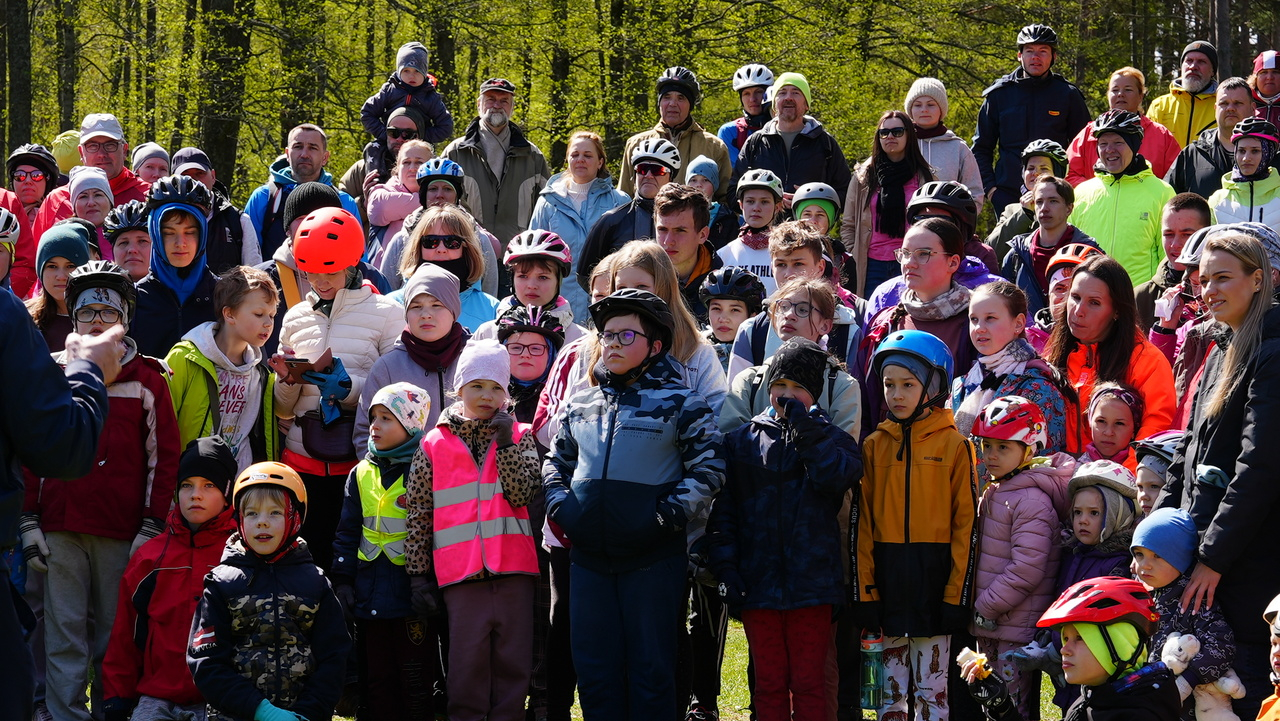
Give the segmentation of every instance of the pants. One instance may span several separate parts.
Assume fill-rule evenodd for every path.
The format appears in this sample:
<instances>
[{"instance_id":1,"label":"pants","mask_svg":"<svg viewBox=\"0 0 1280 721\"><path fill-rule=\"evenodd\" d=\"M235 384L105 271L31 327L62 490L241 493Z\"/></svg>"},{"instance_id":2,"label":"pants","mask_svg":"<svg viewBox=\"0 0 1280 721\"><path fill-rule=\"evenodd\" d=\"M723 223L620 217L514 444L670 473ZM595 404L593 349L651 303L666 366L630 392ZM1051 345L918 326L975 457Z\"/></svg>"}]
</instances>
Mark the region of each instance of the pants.
<instances>
[{"instance_id":1,"label":"pants","mask_svg":"<svg viewBox=\"0 0 1280 721\"><path fill-rule=\"evenodd\" d=\"M130 542L77 533L52 532L45 535L50 551L45 597L46 653L47 664L46 703L56 721L91 721L85 691L90 685L89 667L92 662L94 674L91 696L94 709L102 706L102 660L106 651L116 610L118 587L129 558ZM92 611L92 625L88 620Z\"/></svg>"},{"instance_id":2,"label":"pants","mask_svg":"<svg viewBox=\"0 0 1280 721\"><path fill-rule=\"evenodd\" d=\"M526 695L530 684L535 577L524 575L504 575L480 581L467 582L446 586L442 591L448 612L449 634L448 670L446 681L448 695L448 717L452 721L524 721Z\"/></svg>"},{"instance_id":3,"label":"pants","mask_svg":"<svg viewBox=\"0 0 1280 721\"><path fill-rule=\"evenodd\" d=\"M689 579L689 611L687 628L682 626L678 640L677 681L679 720L683 720L684 710L696 705L718 715L718 698L721 688L721 674L728 617L727 608L721 601L715 590Z\"/></svg>"},{"instance_id":4,"label":"pants","mask_svg":"<svg viewBox=\"0 0 1280 721\"><path fill-rule=\"evenodd\" d=\"M368 717L361 716L361 721L428 721L434 718L432 703L435 666L433 647L436 642L434 634L429 633L428 624L416 616L403 618L379 620L356 620L358 650L364 671L363 688Z\"/></svg>"},{"instance_id":5,"label":"pants","mask_svg":"<svg viewBox=\"0 0 1280 721\"><path fill-rule=\"evenodd\" d=\"M742 615L751 657L755 663L756 679L753 701L758 721L827 721L829 715L827 674L832 645L832 610L830 604L784 611L761 609L745 610Z\"/></svg>"},{"instance_id":6,"label":"pants","mask_svg":"<svg viewBox=\"0 0 1280 721\"><path fill-rule=\"evenodd\" d=\"M975 639L977 650L986 655L989 665L997 677L1004 681L1011 697L1016 705L1023 718L1032 719L1032 709L1039 707L1040 675L1037 671L1024 671L1011 661L1001 658L1006 652L1016 650L1026 644L1005 641L979 636Z\"/></svg>"},{"instance_id":7,"label":"pants","mask_svg":"<svg viewBox=\"0 0 1280 721\"><path fill-rule=\"evenodd\" d=\"M306 516L300 532L301 537L305 539L316 566L328 573L332 566L333 556L333 544L344 498L345 476L319 476L308 474L299 474L307 491L308 499Z\"/></svg>"},{"instance_id":8,"label":"pants","mask_svg":"<svg viewBox=\"0 0 1280 721\"><path fill-rule=\"evenodd\" d=\"M881 721L908 721L912 716L909 709L914 708L914 720L919 721L948 721L949 713L947 694L950 636L940 636L912 638L885 636L884 662L885 670L885 706L878 709L877 716Z\"/></svg>"},{"instance_id":9,"label":"pants","mask_svg":"<svg viewBox=\"0 0 1280 721\"><path fill-rule=\"evenodd\" d=\"M40 704L45 702L45 692L44 688L46 671L45 654L44 603L46 580L45 574L36 571L28 566L26 573L25 593L23 597L34 616L36 624L35 628L27 637L33 659L36 685L35 702Z\"/></svg>"},{"instance_id":10,"label":"pants","mask_svg":"<svg viewBox=\"0 0 1280 721\"><path fill-rule=\"evenodd\" d=\"M901 275L901 265L895 260L882 261L868 258L865 285L865 297L870 297L878 286L884 282Z\"/></svg>"},{"instance_id":11,"label":"pants","mask_svg":"<svg viewBox=\"0 0 1280 721\"><path fill-rule=\"evenodd\" d=\"M207 707L204 703L188 706L182 706L169 701L144 695L139 698L130 718L130 721L171 721L176 718L180 718L178 714L184 712L193 714L191 721L206 721L207 715Z\"/></svg>"},{"instance_id":12,"label":"pants","mask_svg":"<svg viewBox=\"0 0 1280 721\"><path fill-rule=\"evenodd\" d=\"M570 551L560 547L551 547L549 551L551 592L551 604L550 625L546 651L547 683L547 721L571 721L571 708L574 704L577 680L570 640Z\"/></svg>"},{"instance_id":13,"label":"pants","mask_svg":"<svg viewBox=\"0 0 1280 721\"><path fill-rule=\"evenodd\" d=\"M19 616L21 599L11 584L5 563L0 559L0 658L4 659L5 670L0 677L0 721L30 721L33 713L33 698L35 683L31 653L24 637L25 630Z\"/></svg>"},{"instance_id":14,"label":"pants","mask_svg":"<svg viewBox=\"0 0 1280 721\"><path fill-rule=\"evenodd\" d=\"M597 572L574 562L572 566L572 650L578 674L579 695L584 721L663 721L676 716L675 660L678 631L682 625L687 560L683 554L655 562L647 567L623 573Z\"/></svg>"}]
</instances>

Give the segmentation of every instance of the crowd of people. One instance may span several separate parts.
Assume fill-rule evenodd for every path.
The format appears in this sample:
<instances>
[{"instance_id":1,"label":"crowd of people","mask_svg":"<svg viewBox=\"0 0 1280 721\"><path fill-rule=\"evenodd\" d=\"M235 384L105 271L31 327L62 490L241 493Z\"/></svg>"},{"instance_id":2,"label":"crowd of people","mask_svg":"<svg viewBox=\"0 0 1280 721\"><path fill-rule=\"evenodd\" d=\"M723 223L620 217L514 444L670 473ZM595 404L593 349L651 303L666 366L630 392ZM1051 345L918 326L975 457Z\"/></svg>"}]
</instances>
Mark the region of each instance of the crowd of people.
<instances>
[{"instance_id":1,"label":"crowd of people","mask_svg":"<svg viewBox=\"0 0 1280 721\"><path fill-rule=\"evenodd\" d=\"M130 143L115 115L95 112L49 147L28 143L10 153L0 199L1 357L10 382L0 397L0 568L14 593L0 593L0 719L74 721L411 719L568 721L576 699L586 720L716 720L729 618L741 620L749 646L750 717L763 721L855 719L1038 719L1045 675L1064 719L1280 719L1280 568L1266 529L1280 520L1277 458L1266 450L1280 379L1280 68L1274 50L1259 54L1249 77L1219 79L1215 47L1200 39L1185 46L1170 92L1150 101L1139 69L1115 70L1100 114L1057 72L1055 30L1030 24L1016 36L1018 68L987 87L971 145L948 126L948 89L935 77L916 80L898 109L882 113L861 163L813 116L814 94L805 75L746 64L731 79L743 113L711 132L693 118L703 92L694 71L673 66L656 78L657 125L627 140L615 183L600 135L574 132L558 174L512 118L515 83L486 79L460 136L417 42L400 47L392 75L360 111L371 140L340 180L328 170L328 135L313 123L294 127L266 182L238 207L203 150ZM998 219L984 239L979 233L984 206Z\"/></svg>"}]
</instances>

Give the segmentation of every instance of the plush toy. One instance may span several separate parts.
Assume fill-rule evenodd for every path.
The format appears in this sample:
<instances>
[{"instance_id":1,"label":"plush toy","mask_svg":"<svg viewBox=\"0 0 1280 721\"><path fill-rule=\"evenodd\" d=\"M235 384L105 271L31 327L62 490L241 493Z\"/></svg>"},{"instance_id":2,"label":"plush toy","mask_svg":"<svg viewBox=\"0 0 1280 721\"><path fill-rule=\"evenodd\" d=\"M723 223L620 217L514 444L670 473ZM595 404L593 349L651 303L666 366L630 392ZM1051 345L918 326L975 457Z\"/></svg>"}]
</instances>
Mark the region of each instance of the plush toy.
<instances>
[{"instance_id":1,"label":"plush toy","mask_svg":"<svg viewBox=\"0 0 1280 721\"><path fill-rule=\"evenodd\" d=\"M1194 635L1173 633L1167 638L1161 653L1161 659L1177 677L1177 684L1181 698L1185 700L1194 694L1196 721L1241 721L1232 710L1230 699L1244 697L1244 689L1238 677L1233 670L1229 670L1215 682L1202 684L1193 688L1180 676L1200 650L1200 641Z\"/></svg>"}]
</instances>

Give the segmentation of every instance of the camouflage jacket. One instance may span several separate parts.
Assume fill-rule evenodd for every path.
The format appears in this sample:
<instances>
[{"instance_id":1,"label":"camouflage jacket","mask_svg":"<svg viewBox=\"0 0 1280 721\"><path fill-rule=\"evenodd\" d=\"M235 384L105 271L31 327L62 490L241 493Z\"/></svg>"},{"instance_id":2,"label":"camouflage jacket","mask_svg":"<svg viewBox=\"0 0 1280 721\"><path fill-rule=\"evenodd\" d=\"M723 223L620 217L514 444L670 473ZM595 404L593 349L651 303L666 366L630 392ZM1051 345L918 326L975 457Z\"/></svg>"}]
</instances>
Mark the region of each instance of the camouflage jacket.
<instances>
[{"instance_id":1,"label":"camouflage jacket","mask_svg":"<svg viewBox=\"0 0 1280 721\"><path fill-rule=\"evenodd\" d=\"M701 395L681 384L679 370L665 353L631 384L620 388L593 386L572 396L561 413L559 430L542 470L548 513L571 539L573 562L603 572L626 572L686 552L685 526L697 520L705 521L713 498L723 483L725 470L722 441L713 411Z\"/></svg>"},{"instance_id":2,"label":"camouflage jacket","mask_svg":"<svg viewBox=\"0 0 1280 721\"><path fill-rule=\"evenodd\" d=\"M303 541L271 565L255 554L246 552L238 534L231 537L221 563L206 576L203 594L193 621L187 660L198 689L208 702L210 721L225 719L250 721L262 699L313 721L329 721L343 686L345 663L351 643L339 603Z\"/></svg>"}]
</instances>

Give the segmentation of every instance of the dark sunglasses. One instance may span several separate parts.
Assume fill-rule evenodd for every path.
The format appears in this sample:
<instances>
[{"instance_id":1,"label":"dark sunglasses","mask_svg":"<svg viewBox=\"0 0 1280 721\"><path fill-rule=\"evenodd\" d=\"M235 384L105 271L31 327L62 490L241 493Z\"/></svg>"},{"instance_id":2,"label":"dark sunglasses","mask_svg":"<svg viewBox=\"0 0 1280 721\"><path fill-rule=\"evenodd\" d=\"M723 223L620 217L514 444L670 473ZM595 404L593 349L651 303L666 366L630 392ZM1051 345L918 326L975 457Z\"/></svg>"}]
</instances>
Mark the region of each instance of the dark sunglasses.
<instances>
[{"instance_id":1,"label":"dark sunglasses","mask_svg":"<svg viewBox=\"0 0 1280 721\"><path fill-rule=\"evenodd\" d=\"M635 171L639 176L665 176L670 173L670 169L664 166L655 164L641 164L636 166Z\"/></svg>"},{"instance_id":2,"label":"dark sunglasses","mask_svg":"<svg viewBox=\"0 0 1280 721\"><path fill-rule=\"evenodd\" d=\"M421 241L422 248L431 249L436 249L442 242L446 249L453 250L461 248L466 241L463 237L455 235L423 235Z\"/></svg>"},{"instance_id":3,"label":"dark sunglasses","mask_svg":"<svg viewBox=\"0 0 1280 721\"><path fill-rule=\"evenodd\" d=\"M881 128L876 131L879 138L894 137L903 137L906 132L906 127L895 127L893 128Z\"/></svg>"},{"instance_id":4,"label":"dark sunglasses","mask_svg":"<svg viewBox=\"0 0 1280 721\"><path fill-rule=\"evenodd\" d=\"M399 139L412 140L418 138L418 131L409 129L388 128L386 132L389 138L394 139Z\"/></svg>"},{"instance_id":5,"label":"dark sunglasses","mask_svg":"<svg viewBox=\"0 0 1280 721\"><path fill-rule=\"evenodd\" d=\"M26 171L20 170L15 170L12 174L13 179L20 182L30 179L37 182L42 181L46 179L46 174L41 170Z\"/></svg>"}]
</instances>

